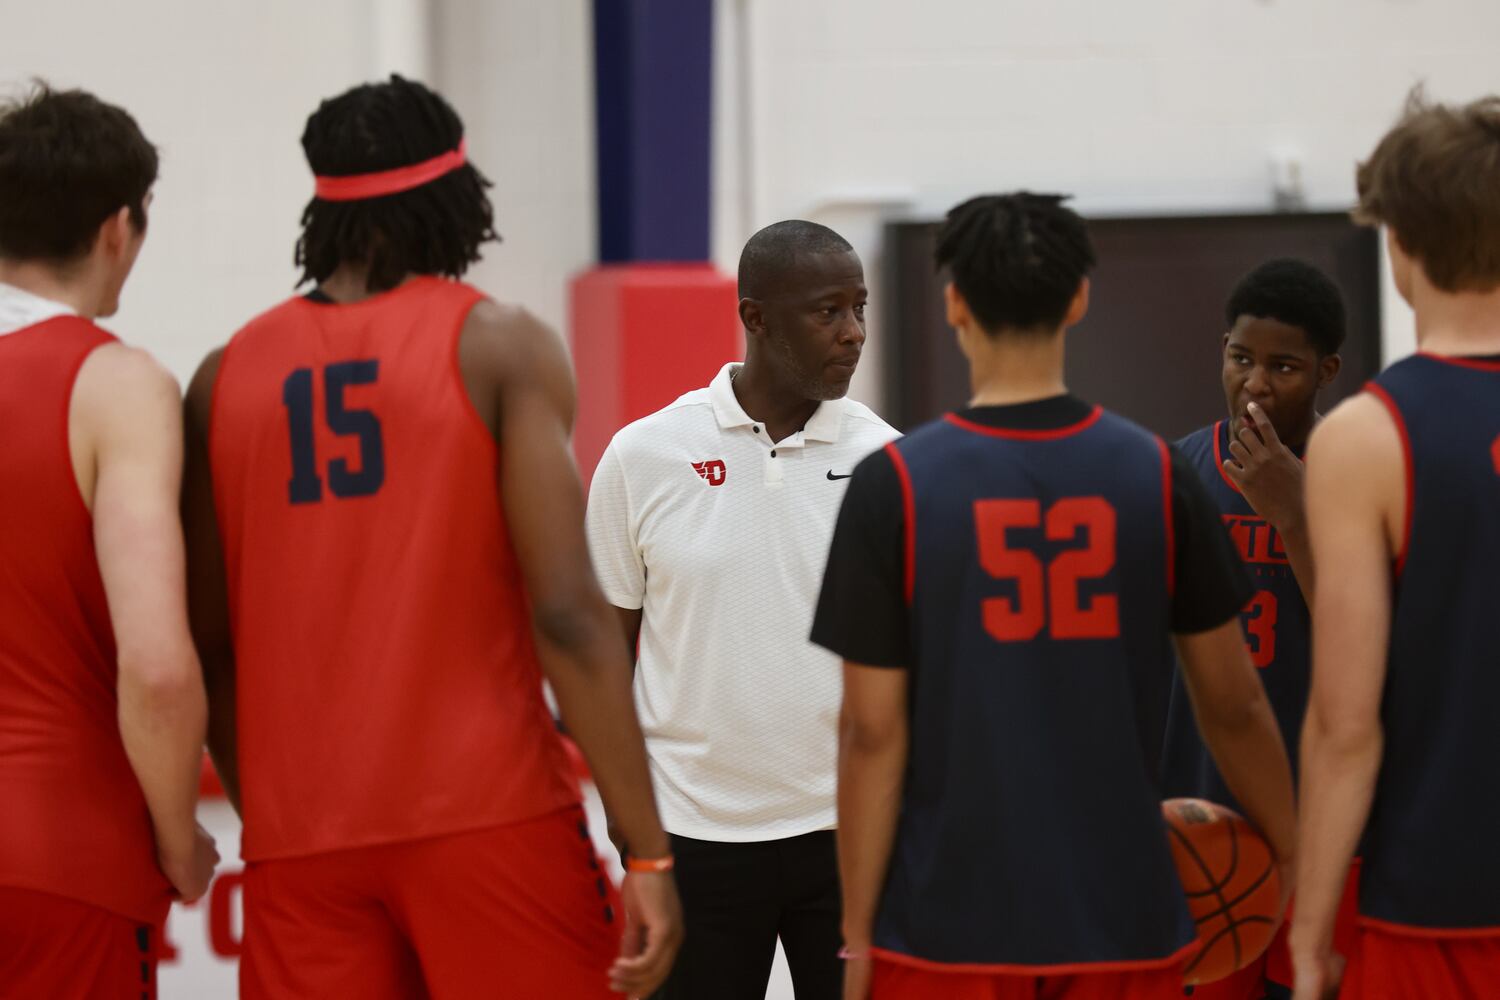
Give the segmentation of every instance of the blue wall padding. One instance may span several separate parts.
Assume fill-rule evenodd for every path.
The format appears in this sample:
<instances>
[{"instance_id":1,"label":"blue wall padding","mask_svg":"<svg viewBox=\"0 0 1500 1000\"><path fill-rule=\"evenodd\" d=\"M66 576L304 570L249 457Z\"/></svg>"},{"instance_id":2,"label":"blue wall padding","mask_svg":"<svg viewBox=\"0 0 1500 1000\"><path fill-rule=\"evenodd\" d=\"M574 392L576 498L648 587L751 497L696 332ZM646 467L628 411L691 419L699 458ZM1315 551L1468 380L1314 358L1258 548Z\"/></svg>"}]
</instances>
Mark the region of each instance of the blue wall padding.
<instances>
[{"instance_id":1,"label":"blue wall padding","mask_svg":"<svg viewBox=\"0 0 1500 1000\"><path fill-rule=\"evenodd\" d=\"M653 261L686 262L707 261L710 253L710 175L713 21L712 0L594 0L596 116L599 218L599 258L602 263Z\"/></svg>"}]
</instances>

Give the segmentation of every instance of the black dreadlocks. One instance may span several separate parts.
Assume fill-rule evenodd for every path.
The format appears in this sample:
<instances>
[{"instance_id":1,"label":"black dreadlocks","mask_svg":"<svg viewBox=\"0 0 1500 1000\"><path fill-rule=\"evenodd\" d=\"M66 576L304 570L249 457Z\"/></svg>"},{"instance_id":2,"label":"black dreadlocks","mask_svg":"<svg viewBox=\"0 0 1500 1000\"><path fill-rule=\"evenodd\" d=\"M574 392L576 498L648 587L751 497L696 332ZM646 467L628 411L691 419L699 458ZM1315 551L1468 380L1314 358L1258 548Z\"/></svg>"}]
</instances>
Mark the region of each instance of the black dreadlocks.
<instances>
[{"instance_id":1,"label":"black dreadlocks","mask_svg":"<svg viewBox=\"0 0 1500 1000\"><path fill-rule=\"evenodd\" d=\"M334 202L313 198L303 212L294 262L304 270L299 283L324 281L344 261L368 264L367 288L374 293L395 287L409 274L442 274L457 278L480 259L479 248L485 242L500 239L493 228L493 210L485 190L493 185L475 168L468 164L429 183L401 193L357 201ZM463 137L463 124L448 102L422 84L393 74L388 82L362 85L324 102L308 120L301 141L309 165L317 176L348 176L398 168L421 162L456 148Z\"/></svg>"}]
</instances>

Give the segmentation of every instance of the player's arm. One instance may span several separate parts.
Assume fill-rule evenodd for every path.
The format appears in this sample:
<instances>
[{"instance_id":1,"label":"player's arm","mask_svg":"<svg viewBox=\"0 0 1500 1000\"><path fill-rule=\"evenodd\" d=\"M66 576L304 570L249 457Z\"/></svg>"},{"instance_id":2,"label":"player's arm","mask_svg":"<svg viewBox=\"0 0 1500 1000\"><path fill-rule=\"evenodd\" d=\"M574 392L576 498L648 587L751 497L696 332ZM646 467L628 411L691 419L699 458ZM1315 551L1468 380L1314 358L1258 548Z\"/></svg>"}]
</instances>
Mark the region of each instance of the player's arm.
<instances>
[{"instance_id":1,"label":"player's arm","mask_svg":"<svg viewBox=\"0 0 1500 1000\"><path fill-rule=\"evenodd\" d=\"M615 606L614 610L619 621L624 637L628 659L632 666L632 673L637 663L637 653L642 617L642 608L630 609ZM619 853L623 862L628 856L628 841L606 811L607 834L611 842Z\"/></svg>"},{"instance_id":2,"label":"player's arm","mask_svg":"<svg viewBox=\"0 0 1500 1000\"><path fill-rule=\"evenodd\" d=\"M909 738L908 705L909 674L908 670L868 666L846 660L843 667L844 689L839 728L838 761L838 854L843 897L843 932L846 946L856 954L870 947L879 900L889 864L900 809Z\"/></svg>"},{"instance_id":3,"label":"player's arm","mask_svg":"<svg viewBox=\"0 0 1500 1000\"><path fill-rule=\"evenodd\" d=\"M627 655L633 667L636 661L642 618L642 608L629 609L616 607L614 609L625 639Z\"/></svg>"},{"instance_id":4,"label":"player's arm","mask_svg":"<svg viewBox=\"0 0 1500 1000\"><path fill-rule=\"evenodd\" d=\"M668 857L671 848L658 816L642 737L632 701L630 667L620 636L620 624L595 580L583 527L584 503L569 444L576 394L565 348L555 333L523 311L484 301L471 312L461 336L460 363L475 406L493 422L499 449L499 489L510 533L528 593L539 655L569 733L583 752L609 813L638 858ZM622 956L610 972L615 989L634 994L649 994L667 976L681 938L681 914L671 874L627 874L624 892L628 925Z\"/></svg>"},{"instance_id":5,"label":"player's arm","mask_svg":"<svg viewBox=\"0 0 1500 1000\"><path fill-rule=\"evenodd\" d=\"M636 665L645 594L645 568L637 547L626 482L616 443L612 441L598 462L589 488L585 521L585 530L596 577L612 605L624 639L626 654L633 671ZM628 840L606 810L607 835L623 859L629 854Z\"/></svg>"},{"instance_id":6,"label":"player's arm","mask_svg":"<svg viewBox=\"0 0 1500 1000\"><path fill-rule=\"evenodd\" d=\"M223 351L213 351L201 364L189 387L184 408L185 463L182 509L187 545L187 572L191 631L203 668L209 704L208 747L226 795L237 812L241 807L237 751L237 710L235 661L229 618L226 575L214 501L208 441L212 399Z\"/></svg>"},{"instance_id":7,"label":"player's arm","mask_svg":"<svg viewBox=\"0 0 1500 1000\"><path fill-rule=\"evenodd\" d=\"M1252 588L1239 556L1223 528L1219 512L1192 469L1173 448L1171 452L1175 561L1175 585L1172 606L1172 628L1183 670L1183 679L1201 734L1225 782L1250 819L1266 837L1286 877L1285 890L1290 888L1295 847L1295 807L1291 771L1280 730L1262 683L1246 651L1238 613L1249 598Z\"/></svg>"},{"instance_id":8,"label":"player's arm","mask_svg":"<svg viewBox=\"0 0 1500 1000\"><path fill-rule=\"evenodd\" d=\"M74 425L91 444L94 474L92 510L96 551L117 649L118 722L123 744L151 815L161 869L184 899L193 900L205 892L217 857L210 838L197 826L195 814L206 718L205 693L187 625L183 541L178 505L182 468L182 433L179 396L175 380L144 353L115 343L97 349L82 366L75 387L71 412Z\"/></svg>"},{"instance_id":9,"label":"player's arm","mask_svg":"<svg viewBox=\"0 0 1500 1000\"><path fill-rule=\"evenodd\" d=\"M1310 608L1314 602L1316 585L1315 563L1305 513L1301 520L1290 522L1288 527L1284 529L1278 526L1277 530L1294 576L1305 601Z\"/></svg>"},{"instance_id":10,"label":"player's arm","mask_svg":"<svg viewBox=\"0 0 1500 1000\"><path fill-rule=\"evenodd\" d=\"M1250 403L1248 409L1256 425L1254 430L1243 428L1231 431L1229 447L1232 456L1224 461L1223 470L1239 488L1254 510L1275 527L1307 605L1313 604L1315 587L1315 565L1308 535L1304 491L1304 466L1280 440L1269 418L1258 404Z\"/></svg>"},{"instance_id":11,"label":"player's arm","mask_svg":"<svg viewBox=\"0 0 1500 1000\"><path fill-rule=\"evenodd\" d=\"M627 656L633 671L637 662L637 652L643 612L641 608L629 609L616 606L614 610L623 632ZM628 853L628 840L606 811L607 832L610 840L624 861Z\"/></svg>"},{"instance_id":12,"label":"player's arm","mask_svg":"<svg viewBox=\"0 0 1500 1000\"><path fill-rule=\"evenodd\" d=\"M1278 725L1263 686L1245 648L1240 622L1236 617L1211 630L1175 635L1186 687L1204 743L1212 755L1225 784L1256 827L1265 835L1290 887L1295 849L1295 805L1291 770Z\"/></svg>"},{"instance_id":13,"label":"player's arm","mask_svg":"<svg viewBox=\"0 0 1500 1000\"><path fill-rule=\"evenodd\" d=\"M1333 925L1348 869L1370 809L1383 748L1380 708L1385 680L1391 613L1391 565L1405 514L1404 460L1398 431L1379 400L1363 394L1343 403L1314 432L1308 455L1308 504L1315 558L1324 566L1339 566L1339 573L1319 588L1314 605L1312 689L1303 732L1301 846L1296 920L1291 931L1291 947L1297 964L1298 997L1313 997L1333 983L1319 983L1331 954Z\"/></svg>"},{"instance_id":14,"label":"player's arm","mask_svg":"<svg viewBox=\"0 0 1500 1000\"><path fill-rule=\"evenodd\" d=\"M646 587L646 569L638 546L637 533L618 437L606 449L596 466L588 492L585 528L595 574L613 607L623 635L628 658L632 665L636 664Z\"/></svg>"},{"instance_id":15,"label":"player's arm","mask_svg":"<svg viewBox=\"0 0 1500 1000\"><path fill-rule=\"evenodd\" d=\"M844 688L839 721L837 803L837 842L843 904L843 939L853 956L845 966L845 998L861 1000L868 995L870 971L868 952L897 829L909 746L910 614L905 598L904 509L901 488L890 454L882 450L867 457L853 471L835 528L813 626L812 641L842 657Z\"/></svg>"}]
</instances>

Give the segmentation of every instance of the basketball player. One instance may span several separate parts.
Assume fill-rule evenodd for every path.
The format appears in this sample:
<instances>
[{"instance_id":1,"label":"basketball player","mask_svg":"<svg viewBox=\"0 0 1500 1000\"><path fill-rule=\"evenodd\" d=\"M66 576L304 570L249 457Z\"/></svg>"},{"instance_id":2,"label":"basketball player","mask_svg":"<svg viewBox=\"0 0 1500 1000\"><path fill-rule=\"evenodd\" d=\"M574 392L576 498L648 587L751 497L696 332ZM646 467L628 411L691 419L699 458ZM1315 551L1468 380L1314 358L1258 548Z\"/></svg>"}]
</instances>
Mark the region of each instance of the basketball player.
<instances>
[{"instance_id":1,"label":"basketball player","mask_svg":"<svg viewBox=\"0 0 1500 1000\"><path fill-rule=\"evenodd\" d=\"M1308 516L1320 580L1315 601L1313 687L1303 740L1302 878L1291 936L1299 1000L1318 1000L1338 981L1331 941L1342 873L1364 831L1359 934L1344 977L1343 997L1441 999L1500 995L1500 771L1500 648L1493 621L1500 606L1500 116L1500 95L1459 107L1428 104L1415 93L1402 118L1358 169L1359 219L1384 226L1395 286L1415 310L1419 353L1388 368L1364 392L1335 409L1313 435L1308 458Z\"/></svg>"},{"instance_id":2,"label":"basketball player","mask_svg":"<svg viewBox=\"0 0 1500 1000\"><path fill-rule=\"evenodd\" d=\"M1140 998L1180 995L1183 964L1196 935L1168 850L1153 772L1176 642L1199 724L1227 783L1284 868L1293 855L1293 802L1290 772L1271 708L1245 649L1237 614L1251 595L1245 573L1192 466L1155 436L1068 393L1063 381L1065 332L1086 313L1093 252L1083 222L1055 196L1020 193L975 198L952 209L938 237L937 262L950 271L946 313L970 365L972 406L886 447L856 469L834 539L812 637L846 660L838 801L848 996L912 998Z\"/></svg>"},{"instance_id":3,"label":"basketball player","mask_svg":"<svg viewBox=\"0 0 1500 1000\"><path fill-rule=\"evenodd\" d=\"M1345 330L1345 308L1338 286L1314 266L1298 260L1276 258L1244 275L1226 304L1221 376L1229 417L1197 431L1176 444L1214 500L1257 590L1240 615L1251 657L1266 688L1295 775L1297 742L1307 702L1310 667L1309 611L1303 593L1312 593L1313 577L1305 526L1302 457L1308 436L1318 419L1317 394L1337 376ZM1174 679L1163 757L1162 792L1168 797L1201 797L1237 808L1198 732L1184 680ZM1194 988L1197 1000L1253 1000L1290 995L1292 972L1283 929L1263 958L1228 979Z\"/></svg>"},{"instance_id":4,"label":"basketball player","mask_svg":"<svg viewBox=\"0 0 1500 1000\"><path fill-rule=\"evenodd\" d=\"M143 242L158 156L128 113L83 92L42 88L0 110L0 571L0 995L56 999L155 996L156 947L172 893L190 902L206 891L218 854L194 819L206 716L201 675L188 630L178 493L181 476L181 419L176 382L144 352L123 345L93 321L113 314Z\"/></svg>"},{"instance_id":5,"label":"basketball player","mask_svg":"<svg viewBox=\"0 0 1500 1000\"><path fill-rule=\"evenodd\" d=\"M683 894L687 934L684 950L658 999L763 1000L779 937L799 999L837 998L841 989L839 889L833 825L839 662L806 638L839 503L854 465L897 433L862 404L845 398L863 347L866 292L861 261L841 235L813 222L790 220L763 228L746 243L739 264L740 317L746 332L745 362L726 365L710 384L618 432L602 459L590 489L588 524L592 551L606 595L617 608L631 651L639 645L636 696Z\"/></svg>"},{"instance_id":6,"label":"basketball player","mask_svg":"<svg viewBox=\"0 0 1500 1000\"><path fill-rule=\"evenodd\" d=\"M575 392L563 342L537 320L456 281L494 235L485 179L466 160L462 124L448 103L422 85L397 77L326 100L307 122L302 144L317 179L296 254L314 290L263 313L205 361L189 391L190 470L187 490L196 630L210 680L210 744L244 819L245 935L240 984L245 998L589 997L650 992L667 973L681 933L667 841L657 818L617 626L590 570L580 492L567 444ZM632 841L621 909L594 853L576 785L541 691L544 670L616 821Z\"/></svg>"}]
</instances>

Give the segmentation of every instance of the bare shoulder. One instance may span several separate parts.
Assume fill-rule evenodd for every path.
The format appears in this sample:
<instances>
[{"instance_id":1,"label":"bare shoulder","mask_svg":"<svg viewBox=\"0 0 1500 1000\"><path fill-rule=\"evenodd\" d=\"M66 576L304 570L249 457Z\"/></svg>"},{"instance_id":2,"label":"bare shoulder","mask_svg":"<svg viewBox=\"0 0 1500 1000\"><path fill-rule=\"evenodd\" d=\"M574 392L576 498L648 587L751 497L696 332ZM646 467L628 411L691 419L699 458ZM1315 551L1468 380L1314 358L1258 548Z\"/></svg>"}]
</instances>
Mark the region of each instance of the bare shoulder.
<instances>
[{"instance_id":1,"label":"bare shoulder","mask_svg":"<svg viewBox=\"0 0 1500 1000\"><path fill-rule=\"evenodd\" d=\"M459 347L460 361L467 371L471 366L478 366L494 374L519 374L567 359L566 347L559 333L523 307L486 298L477 302L465 320Z\"/></svg>"},{"instance_id":2,"label":"bare shoulder","mask_svg":"<svg viewBox=\"0 0 1500 1000\"><path fill-rule=\"evenodd\" d=\"M1380 399L1369 393L1361 393L1345 401L1318 425L1310 439L1307 454L1307 500L1315 552L1332 553L1330 546L1352 538L1355 545L1367 544L1366 531L1377 522L1391 554L1402 550L1406 506L1406 465L1401 432L1395 418Z\"/></svg>"},{"instance_id":3,"label":"bare shoulder","mask_svg":"<svg viewBox=\"0 0 1500 1000\"><path fill-rule=\"evenodd\" d=\"M170 373L146 351L113 341L94 349L80 368L72 394L69 413L69 444L79 488L91 510L95 509L99 479L106 467L116 467L116 459L135 462L144 458L149 466L169 477L181 454L183 418L178 383Z\"/></svg>"},{"instance_id":4,"label":"bare shoulder","mask_svg":"<svg viewBox=\"0 0 1500 1000\"><path fill-rule=\"evenodd\" d=\"M460 372L469 400L493 434L502 427L505 409L542 399L570 428L575 402L575 389L567 347L558 333L522 307L483 299L472 308L460 332L457 354Z\"/></svg>"},{"instance_id":5,"label":"bare shoulder","mask_svg":"<svg viewBox=\"0 0 1500 1000\"><path fill-rule=\"evenodd\" d=\"M145 350L115 342L101 346L90 354L79 371L74 390L74 413L87 419L94 418L107 423L97 425L104 429L117 418L128 422L167 407L176 412L181 398L179 385L175 377Z\"/></svg>"},{"instance_id":6,"label":"bare shoulder","mask_svg":"<svg viewBox=\"0 0 1500 1000\"><path fill-rule=\"evenodd\" d=\"M1361 392L1345 400L1317 425L1309 441L1307 456L1309 471L1319 467L1347 470L1388 465L1399 471L1402 458L1402 445L1399 430L1390 412L1382 402L1372 394Z\"/></svg>"}]
</instances>

